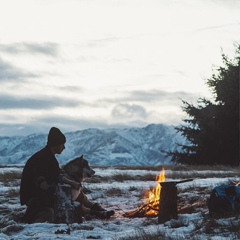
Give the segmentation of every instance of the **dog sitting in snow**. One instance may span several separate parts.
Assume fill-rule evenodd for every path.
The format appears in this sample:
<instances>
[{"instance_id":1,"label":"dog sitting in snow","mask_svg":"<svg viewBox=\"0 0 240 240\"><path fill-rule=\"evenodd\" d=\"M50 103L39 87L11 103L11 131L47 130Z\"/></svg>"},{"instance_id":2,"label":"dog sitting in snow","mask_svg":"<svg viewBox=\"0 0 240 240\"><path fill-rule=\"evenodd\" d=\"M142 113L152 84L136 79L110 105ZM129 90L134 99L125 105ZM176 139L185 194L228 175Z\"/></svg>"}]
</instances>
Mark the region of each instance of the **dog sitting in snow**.
<instances>
[{"instance_id":1,"label":"dog sitting in snow","mask_svg":"<svg viewBox=\"0 0 240 240\"><path fill-rule=\"evenodd\" d=\"M70 161L65 165L63 167L63 172L61 175L61 181L71 186L71 199L73 202L76 201L80 203L81 212L83 216L89 215L94 216L98 218L105 219L107 219L114 215L114 210L108 211L102 208L99 204L91 202L84 193L82 187L81 183L87 178L91 178L95 173L95 172L89 165L88 161L82 156Z\"/></svg>"}]
</instances>

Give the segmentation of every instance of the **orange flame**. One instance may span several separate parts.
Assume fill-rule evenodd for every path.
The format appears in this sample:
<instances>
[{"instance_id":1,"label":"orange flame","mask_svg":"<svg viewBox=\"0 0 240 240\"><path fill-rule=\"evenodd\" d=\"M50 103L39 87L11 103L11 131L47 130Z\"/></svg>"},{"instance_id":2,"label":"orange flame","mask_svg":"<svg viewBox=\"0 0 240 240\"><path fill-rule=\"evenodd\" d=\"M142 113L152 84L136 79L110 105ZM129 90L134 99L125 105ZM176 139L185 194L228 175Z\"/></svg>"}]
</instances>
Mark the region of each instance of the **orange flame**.
<instances>
[{"instance_id":1,"label":"orange flame","mask_svg":"<svg viewBox=\"0 0 240 240\"><path fill-rule=\"evenodd\" d=\"M159 183L165 181L165 172L164 167L158 176L156 176L156 185L155 189L150 190L149 192L148 201L148 206L153 209L151 209L145 214L148 216L156 216L158 213L159 204L160 200L160 195L161 187Z\"/></svg>"}]
</instances>

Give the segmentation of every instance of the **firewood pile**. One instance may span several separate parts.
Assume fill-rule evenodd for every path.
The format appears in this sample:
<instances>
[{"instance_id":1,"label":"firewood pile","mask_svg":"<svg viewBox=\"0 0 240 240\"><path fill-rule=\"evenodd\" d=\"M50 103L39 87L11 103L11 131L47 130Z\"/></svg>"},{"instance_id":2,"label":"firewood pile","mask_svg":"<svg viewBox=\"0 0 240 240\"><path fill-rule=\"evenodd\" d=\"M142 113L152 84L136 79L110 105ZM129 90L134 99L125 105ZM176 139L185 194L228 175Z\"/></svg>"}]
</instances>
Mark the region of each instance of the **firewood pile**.
<instances>
[{"instance_id":1,"label":"firewood pile","mask_svg":"<svg viewBox=\"0 0 240 240\"><path fill-rule=\"evenodd\" d=\"M148 216L149 217L156 217L158 214L158 207L156 206L157 207L152 207L150 204L146 203L147 204L142 204L141 206L136 209L132 211L126 212L124 215L124 217L133 218L140 218Z\"/></svg>"},{"instance_id":2,"label":"firewood pile","mask_svg":"<svg viewBox=\"0 0 240 240\"><path fill-rule=\"evenodd\" d=\"M152 217L156 217L158 216L159 206L153 207L147 203L145 204L143 204L136 209L125 213L124 216L124 217L131 218L135 218ZM183 206L179 206L178 209L178 213L180 214L191 213L195 211L199 208L203 208L207 206L207 202L205 201L199 201L201 202L196 202L191 204L187 204Z\"/></svg>"}]
</instances>

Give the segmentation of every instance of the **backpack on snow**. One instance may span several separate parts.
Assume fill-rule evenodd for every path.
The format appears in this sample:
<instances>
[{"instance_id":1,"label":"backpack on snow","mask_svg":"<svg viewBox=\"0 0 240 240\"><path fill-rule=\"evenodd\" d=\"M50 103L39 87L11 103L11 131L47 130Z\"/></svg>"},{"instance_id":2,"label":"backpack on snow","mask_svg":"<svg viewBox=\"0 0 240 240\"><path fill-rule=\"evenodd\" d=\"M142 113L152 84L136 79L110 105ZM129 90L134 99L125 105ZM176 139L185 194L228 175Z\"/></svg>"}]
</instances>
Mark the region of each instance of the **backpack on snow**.
<instances>
[{"instance_id":1,"label":"backpack on snow","mask_svg":"<svg viewBox=\"0 0 240 240\"><path fill-rule=\"evenodd\" d=\"M222 185L214 188L211 193L208 202L209 215L212 217L215 216L228 216L234 214L236 214L240 212L240 186L230 185Z\"/></svg>"}]
</instances>

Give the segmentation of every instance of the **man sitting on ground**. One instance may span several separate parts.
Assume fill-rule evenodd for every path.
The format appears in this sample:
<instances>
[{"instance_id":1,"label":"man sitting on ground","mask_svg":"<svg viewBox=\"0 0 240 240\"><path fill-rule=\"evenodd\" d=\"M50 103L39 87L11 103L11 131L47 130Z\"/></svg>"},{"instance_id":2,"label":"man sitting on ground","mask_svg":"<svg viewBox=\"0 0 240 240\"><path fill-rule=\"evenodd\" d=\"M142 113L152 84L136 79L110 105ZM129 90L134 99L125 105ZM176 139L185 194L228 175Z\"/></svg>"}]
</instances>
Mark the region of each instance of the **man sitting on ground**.
<instances>
[{"instance_id":1,"label":"man sitting on ground","mask_svg":"<svg viewBox=\"0 0 240 240\"><path fill-rule=\"evenodd\" d=\"M27 209L23 219L26 223L47 222L53 223L54 219L54 194L60 170L59 164L55 156L57 154L61 154L65 147L66 138L62 132L56 127L52 127L49 132L47 144L44 148L37 152L29 158L23 170L22 175L20 189L20 201L21 205L26 205Z\"/></svg>"}]
</instances>

